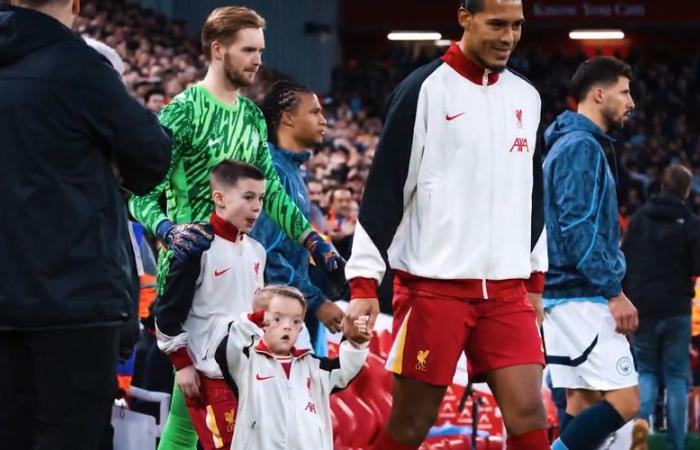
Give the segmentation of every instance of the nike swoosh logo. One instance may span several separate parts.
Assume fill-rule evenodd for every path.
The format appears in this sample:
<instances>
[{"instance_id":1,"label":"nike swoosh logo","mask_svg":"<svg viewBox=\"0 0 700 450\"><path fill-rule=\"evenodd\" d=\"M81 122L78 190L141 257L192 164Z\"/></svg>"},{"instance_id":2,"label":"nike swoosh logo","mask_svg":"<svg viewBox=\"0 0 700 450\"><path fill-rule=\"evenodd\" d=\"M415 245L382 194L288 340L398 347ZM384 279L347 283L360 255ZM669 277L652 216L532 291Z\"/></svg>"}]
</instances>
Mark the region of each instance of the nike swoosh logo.
<instances>
[{"instance_id":1,"label":"nike swoosh logo","mask_svg":"<svg viewBox=\"0 0 700 450\"><path fill-rule=\"evenodd\" d=\"M208 147L211 147L220 143L222 139L223 138L219 137L216 139L209 139L208 142Z\"/></svg>"},{"instance_id":2,"label":"nike swoosh logo","mask_svg":"<svg viewBox=\"0 0 700 450\"><path fill-rule=\"evenodd\" d=\"M263 381L275 377L273 376L261 377L260 374L257 374L256 376L256 380Z\"/></svg>"},{"instance_id":3,"label":"nike swoosh logo","mask_svg":"<svg viewBox=\"0 0 700 450\"><path fill-rule=\"evenodd\" d=\"M216 278L220 276L227 272L232 267L230 267L220 271L219 270L215 270L214 274Z\"/></svg>"},{"instance_id":4,"label":"nike swoosh logo","mask_svg":"<svg viewBox=\"0 0 700 450\"><path fill-rule=\"evenodd\" d=\"M462 115L466 113L464 112L451 116L448 114L447 113L445 117L447 121L451 121L461 116Z\"/></svg>"}]
</instances>

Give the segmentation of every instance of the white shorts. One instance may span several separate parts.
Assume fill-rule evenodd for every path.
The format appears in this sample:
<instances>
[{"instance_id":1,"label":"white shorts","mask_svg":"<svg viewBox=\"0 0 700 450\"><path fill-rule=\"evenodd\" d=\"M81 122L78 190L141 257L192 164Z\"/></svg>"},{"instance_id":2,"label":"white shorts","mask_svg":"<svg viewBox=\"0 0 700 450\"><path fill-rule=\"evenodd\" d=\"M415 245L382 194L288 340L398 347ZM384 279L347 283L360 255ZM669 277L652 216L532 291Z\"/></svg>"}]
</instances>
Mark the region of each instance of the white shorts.
<instances>
[{"instance_id":1,"label":"white shorts","mask_svg":"<svg viewBox=\"0 0 700 450\"><path fill-rule=\"evenodd\" d=\"M596 391L610 391L638 385L638 378L629 342L625 336L615 331L615 323L607 304L588 302L573 301L546 308L543 330L547 364L551 374L552 385L558 388L581 389Z\"/></svg>"}]
</instances>

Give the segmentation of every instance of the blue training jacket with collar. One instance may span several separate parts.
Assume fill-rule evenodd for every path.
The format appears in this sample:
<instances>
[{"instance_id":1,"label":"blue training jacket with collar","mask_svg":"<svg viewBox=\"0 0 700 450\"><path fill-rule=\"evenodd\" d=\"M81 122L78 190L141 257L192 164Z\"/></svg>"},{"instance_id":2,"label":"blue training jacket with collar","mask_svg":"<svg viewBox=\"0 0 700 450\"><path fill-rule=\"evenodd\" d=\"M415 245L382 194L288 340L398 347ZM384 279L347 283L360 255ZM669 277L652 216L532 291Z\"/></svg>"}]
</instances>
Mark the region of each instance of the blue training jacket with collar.
<instances>
[{"instance_id":1,"label":"blue training jacket with collar","mask_svg":"<svg viewBox=\"0 0 700 450\"><path fill-rule=\"evenodd\" d=\"M325 296L321 289L314 285L309 278L309 255L306 249L287 237L275 223L264 212L260 216L250 235L263 245L267 253L267 262L264 273L266 284L272 283L288 285L298 288L304 295L308 303L309 311L313 313L325 300ZM311 205L308 191L301 174L300 167L310 156L310 152L294 153L281 148L269 142L269 147L274 166L286 191L307 218L310 217Z\"/></svg>"},{"instance_id":2,"label":"blue training jacket with collar","mask_svg":"<svg viewBox=\"0 0 700 450\"><path fill-rule=\"evenodd\" d=\"M549 299L600 297L608 299L619 294L626 267L624 255L619 248L620 238L616 184L605 155L604 146L612 148L614 140L586 117L577 113L566 111L558 116L545 132L545 144L548 151L544 163L544 205L548 244L549 270L546 276L544 298Z\"/></svg>"}]
</instances>

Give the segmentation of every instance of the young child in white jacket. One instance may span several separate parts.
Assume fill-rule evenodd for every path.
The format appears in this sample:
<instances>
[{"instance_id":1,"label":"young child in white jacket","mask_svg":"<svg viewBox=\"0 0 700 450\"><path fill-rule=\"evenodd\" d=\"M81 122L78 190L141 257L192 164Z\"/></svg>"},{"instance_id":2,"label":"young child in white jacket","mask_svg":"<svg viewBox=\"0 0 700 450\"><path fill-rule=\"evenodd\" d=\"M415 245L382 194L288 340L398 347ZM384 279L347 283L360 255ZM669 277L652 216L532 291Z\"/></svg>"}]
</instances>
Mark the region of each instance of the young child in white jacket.
<instances>
[{"instance_id":1,"label":"young child in white jacket","mask_svg":"<svg viewBox=\"0 0 700 450\"><path fill-rule=\"evenodd\" d=\"M269 286L256 296L270 298L266 308L250 314L245 314L230 324L228 336L222 341L216 353L216 358L224 377L238 392L239 402L231 450L333 450L333 439L329 397L333 391L345 388L358 374L368 354L368 342L371 336L367 326L367 315L354 322L360 334L356 341L345 341L341 344L339 357L332 359L315 357L309 349L298 349L294 346L301 331L306 307L304 296L296 288L281 286Z\"/></svg>"}]
</instances>

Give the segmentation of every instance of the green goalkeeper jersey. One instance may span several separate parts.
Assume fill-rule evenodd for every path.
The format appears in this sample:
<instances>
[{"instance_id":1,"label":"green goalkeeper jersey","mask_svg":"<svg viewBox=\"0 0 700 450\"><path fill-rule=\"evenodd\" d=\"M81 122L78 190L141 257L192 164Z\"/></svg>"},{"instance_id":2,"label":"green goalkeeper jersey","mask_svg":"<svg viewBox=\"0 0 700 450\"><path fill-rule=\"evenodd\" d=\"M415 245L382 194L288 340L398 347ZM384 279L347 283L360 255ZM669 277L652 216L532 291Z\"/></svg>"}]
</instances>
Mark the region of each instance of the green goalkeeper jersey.
<instances>
[{"instance_id":1,"label":"green goalkeeper jersey","mask_svg":"<svg viewBox=\"0 0 700 450\"><path fill-rule=\"evenodd\" d=\"M310 224L286 193L273 166L267 144L267 131L263 115L259 108L248 98L240 96L234 106L221 103L200 84L189 88L177 96L159 114L160 122L173 133L173 147L170 167L164 181L151 192L143 196L133 196L129 202L129 209L133 217L155 235L158 224L167 219L175 223L185 223L197 221L208 221L213 210L209 181L209 172L212 167L223 160L232 159L252 164L259 168L267 179L263 209L289 237L299 242L306 231L310 229ZM159 259L158 276L158 290L161 294L172 252L162 252ZM162 209L160 201L164 193L166 201L166 212Z\"/></svg>"}]
</instances>

